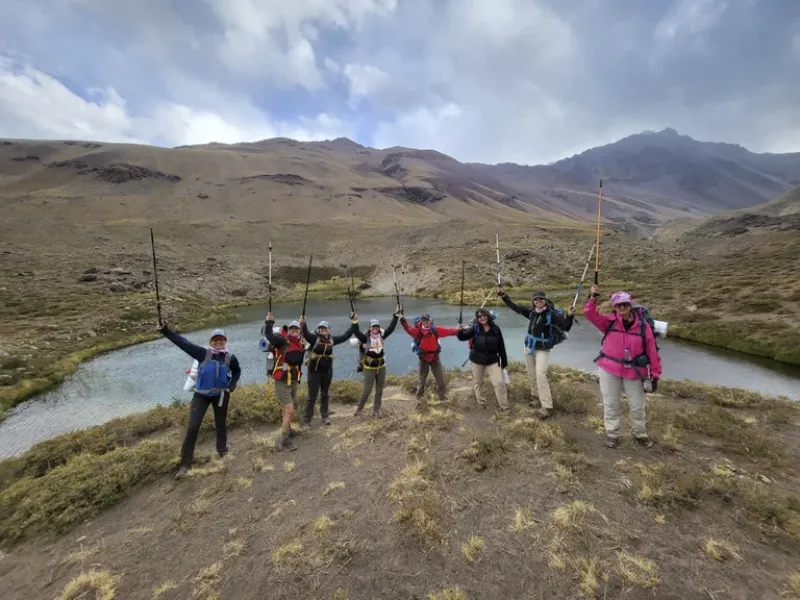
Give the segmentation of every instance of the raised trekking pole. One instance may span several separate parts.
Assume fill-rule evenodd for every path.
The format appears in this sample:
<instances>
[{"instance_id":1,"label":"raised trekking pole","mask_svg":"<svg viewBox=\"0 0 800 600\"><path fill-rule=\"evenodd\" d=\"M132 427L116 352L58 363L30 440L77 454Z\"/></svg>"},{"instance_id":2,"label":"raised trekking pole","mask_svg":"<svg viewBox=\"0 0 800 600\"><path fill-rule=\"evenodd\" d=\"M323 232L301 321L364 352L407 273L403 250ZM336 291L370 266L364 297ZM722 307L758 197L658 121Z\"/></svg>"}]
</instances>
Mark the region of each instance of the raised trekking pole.
<instances>
[{"instance_id":1,"label":"raised trekking pole","mask_svg":"<svg viewBox=\"0 0 800 600\"><path fill-rule=\"evenodd\" d=\"M157 274L157 265L155 249L154 242L154 236L153 229L150 227L151 247L152 253L153 269L155 289L157 302L157 312L159 325L161 326L163 322L162 319L160 298Z\"/></svg>"},{"instance_id":2,"label":"raised trekking pole","mask_svg":"<svg viewBox=\"0 0 800 600\"><path fill-rule=\"evenodd\" d=\"M497 285L500 286L501 284L501 268L500 263L499 240L499 233L496 236L496 251L497 273Z\"/></svg>"},{"instance_id":3,"label":"raised trekking pole","mask_svg":"<svg viewBox=\"0 0 800 600\"><path fill-rule=\"evenodd\" d=\"M268 279L268 309L271 314L272 310L272 245L270 241L269 246L269 256Z\"/></svg>"},{"instance_id":4,"label":"raised trekking pole","mask_svg":"<svg viewBox=\"0 0 800 600\"><path fill-rule=\"evenodd\" d=\"M345 270L345 276L347 280L348 278L347 289L348 297L351 309L351 314L355 314L354 290L351 293L351 281L348 277L348 271L349 269L346 265Z\"/></svg>"},{"instance_id":5,"label":"raised trekking pole","mask_svg":"<svg viewBox=\"0 0 800 600\"><path fill-rule=\"evenodd\" d=\"M581 292L583 283L585 279L589 266L591 259L595 249L595 244L593 244L588 257L579 283L578 288L571 306L573 310L577 303L579 296Z\"/></svg>"},{"instance_id":6,"label":"raised trekking pole","mask_svg":"<svg viewBox=\"0 0 800 600\"><path fill-rule=\"evenodd\" d=\"M400 293L398 287L397 277L395 265L394 264L392 260L392 266L394 285L396 294L396 298L398 306L401 306L401 302Z\"/></svg>"},{"instance_id":7,"label":"raised trekking pole","mask_svg":"<svg viewBox=\"0 0 800 600\"><path fill-rule=\"evenodd\" d=\"M465 261L462 260L461 288L460 303L460 310L458 322L459 324L463 324L463 316L464 296L465 274Z\"/></svg>"},{"instance_id":8,"label":"raised trekking pole","mask_svg":"<svg viewBox=\"0 0 800 600\"><path fill-rule=\"evenodd\" d=\"M599 185L598 207L597 220L597 232L595 261L594 282L595 285L599 285L599 264L600 246L601 224L601 209L603 193L602 180L601 178Z\"/></svg>"},{"instance_id":9,"label":"raised trekking pole","mask_svg":"<svg viewBox=\"0 0 800 600\"><path fill-rule=\"evenodd\" d=\"M401 258L401 289L400 302L401 312L404 308L405 284L404 258Z\"/></svg>"},{"instance_id":10,"label":"raised trekking pole","mask_svg":"<svg viewBox=\"0 0 800 600\"><path fill-rule=\"evenodd\" d=\"M306 282L304 298L302 312L302 316L305 317L306 315L305 311L306 311L308 293L309 289L312 263L313 257L313 253L310 257L307 273L307 280Z\"/></svg>"},{"instance_id":11,"label":"raised trekking pole","mask_svg":"<svg viewBox=\"0 0 800 600\"><path fill-rule=\"evenodd\" d=\"M356 301L355 299L356 295L356 291L353 274L352 268L349 269L350 275L350 283L352 290L351 303L354 314L356 310Z\"/></svg>"}]
</instances>

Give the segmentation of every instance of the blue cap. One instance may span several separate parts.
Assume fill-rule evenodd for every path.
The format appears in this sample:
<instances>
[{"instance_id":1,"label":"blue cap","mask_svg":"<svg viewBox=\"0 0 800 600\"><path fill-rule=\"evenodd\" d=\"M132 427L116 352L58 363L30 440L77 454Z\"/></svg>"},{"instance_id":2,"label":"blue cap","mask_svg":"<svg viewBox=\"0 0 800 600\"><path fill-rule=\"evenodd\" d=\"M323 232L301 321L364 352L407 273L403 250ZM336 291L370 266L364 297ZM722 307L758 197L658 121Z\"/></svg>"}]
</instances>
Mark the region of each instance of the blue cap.
<instances>
[{"instance_id":1,"label":"blue cap","mask_svg":"<svg viewBox=\"0 0 800 600\"><path fill-rule=\"evenodd\" d=\"M226 339L227 339L223 329L216 329L212 331L210 340L216 337L222 337Z\"/></svg>"}]
</instances>

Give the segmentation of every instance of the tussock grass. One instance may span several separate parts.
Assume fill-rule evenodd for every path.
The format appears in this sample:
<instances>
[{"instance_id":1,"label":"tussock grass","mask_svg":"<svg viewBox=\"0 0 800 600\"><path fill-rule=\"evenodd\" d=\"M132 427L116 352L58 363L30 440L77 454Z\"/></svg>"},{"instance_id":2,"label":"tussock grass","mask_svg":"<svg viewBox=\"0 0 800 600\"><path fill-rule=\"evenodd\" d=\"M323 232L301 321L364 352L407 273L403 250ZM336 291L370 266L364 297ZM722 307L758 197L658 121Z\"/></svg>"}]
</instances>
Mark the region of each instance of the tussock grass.
<instances>
[{"instance_id":1,"label":"tussock grass","mask_svg":"<svg viewBox=\"0 0 800 600\"><path fill-rule=\"evenodd\" d=\"M447 431L458 425L464 417L449 407L439 407L436 402L431 402L427 411L423 413L413 413L408 417L413 426L421 429L430 428L436 429L442 431Z\"/></svg>"},{"instance_id":2,"label":"tussock grass","mask_svg":"<svg viewBox=\"0 0 800 600\"><path fill-rule=\"evenodd\" d=\"M551 421L542 421L534 417L522 417L502 426L511 438L525 441L533 445L534 450L544 449L561 452L575 452L579 449L576 441L565 433L563 429L558 423Z\"/></svg>"},{"instance_id":3,"label":"tussock grass","mask_svg":"<svg viewBox=\"0 0 800 600\"><path fill-rule=\"evenodd\" d=\"M294 557L300 554L303 550L303 546L299 541L295 540L277 548L270 553L270 559L273 564L277 566L285 566Z\"/></svg>"},{"instance_id":4,"label":"tussock grass","mask_svg":"<svg viewBox=\"0 0 800 600\"><path fill-rule=\"evenodd\" d=\"M529 529L535 524L530 514L530 509L517 507L515 510L514 515L510 529L516 533L520 534Z\"/></svg>"},{"instance_id":5,"label":"tussock grass","mask_svg":"<svg viewBox=\"0 0 800 600\"><path fill-rule=\"evenodd\" d=\"M471 464L475 470L480 472L490 468L496 467L502 464L510 446L508 439L502 435L495 434L487 437L481 437L474 439L470 445L461 452L460 457L466 460Z\"/></svg>"},{"instance_id":6,"label":"tussock grass","mask_svg":"<svg viewBox=\"0 0 800 600\"><path fill-rule=\"evenodd\" d=\"M345 590L340 587L329 596L329 600L348 600L347 594Z\"/></svg>"},{"instance_id":7,"label":"tussock grass","mask_svg":"<svg viewBox=\"0 0 800 600\"><path fill-rule=\"evenodd\" d=\"M485 542L483 538L473 534L462 546L462 552L468 562L474 562L478 554L480 554L485 548Z\"/></svg>"},{"instance_id":8,"label":"tussock grass","mask_svg":"<svg viewBox=\"0 0 800 600\"><path fill-rule=\"evenodd\" d=\"M50 470L41 477L24 477L0 492L0 540L17 541L34 533L49 532L60 534L125 497L138 486L170 472L177 463L177 446L160 441L145 441L133 448L120 448L100 455L82 454L74 457L65 464Z\"/></svg>"},{"instance_id":9,"label":"tussock grass","mask_svg":"<svg viewBox=\"0 0 800 600\"><path fill-rule=\"evenodd\" d=\"M96 554L100 549L99 545L83 548L80 550L69 554L67 558L67 562L78 564L82 563L88 559Z\"/></svg>"},{"instance_id":10,"label":"tussock grass","mask_svg":"<svg viewBox=\"0 0 800 600\"><path fill-rule=\"evenodd\" d=\"M704 549L705 553L710 557L720 562L725 561L731 558L738 560L742 560L742 557L738 553L738 548L734 545L725 541L708 538L705 540Z\"/></svg>"},{"instance_id":11,"label":"tussock grass","mask_svg":"<svg viewBox=\"0 0 800 600\"><path fill-rule=\"evenodd\" d=\"M322 495L325 496L336 490L343 489L345 488L345 482L330 482L326 487Z\"/></svg>"},{"instance_id":12,"label":"tussock grass","mask_svg":"<svg viewBox=\"0 0 800 600\"><path fill-rule=\"evenodd\" d=\"M800 596L800 571L790 573L789 580L789 585L791 590L798 596Z\"/></svg>"},{"instance_id":13,"label":"tussock grass","mask_svg":"<svg viewBox=\"0 0 800 600\"><path fill-rule=\"evenodd\" d=\"M619 555L619 574L626 580L634 585L643 588L651 588L656 586L659 582L659 578L655 575L656 567L654 563L649 559L637 556L623 551Z\"/></svg>"},{"instance_id":14,"label":"tussock grass","mask_svg":"<svg viewBox=\"0 0 800 600\"><path fill-rule=\"evenodd\" d=\"M152 600L157 600L163 595L172 590L177 589L178 585L172 581L168 581L161 584L153 590Z\"/></svg>"},{"instance_id":15,"label":"tussock grass","mask_svg":"<svg viewBox=\"0 0 800 600\"><path fill-rule=\"evenodd\" d=\"M288 473L292 472L295 468L296 464L292 461L286 461L284 464L284 472Z\"/></svg>"},{"instance_id":16,"label":"tussock grass","mask_svg":"<svg viewBox=\"0 0 800 600\"><path fill-rule=\"evenodd\" d=\"M595 598L600 586L599 580L600 578L600 567L596 558L581 558L576 561L579 580L578 590L585 598Z\"/></svg>"},{"instance_id":17,"label":"tussock grass","mask_svg":"<svg viewBox=\"0 0 800 600\"><path fill-rule=\"evenodd\" d=\"M452 587L446 587L437 592L432 592L427 595L427 600L468 600L466 594L457 586Z\"/></svg>"},{"instance_id":18,"label":"tussock grass","mask_svg":"<svg viewBox=\"0 0 800 600\"><path fill-rule=\"evenodd\" d=\"M0 490L25 477L36 478L80 455L103 455L119 448L128 447L151 434L171 428L184 428L188 420L188 406L158 406L148 411L113 420L101 425L57 436L37 444L21 456L0 462ZM234 394L228 415L228 428L233 429L244 424L265 423L271 424L279 423L282 417L282 408L274 393L272 386L258 384L241 386ZM213 415L209 410L200 433L206 435L214 430Z\"/></svg>"},{"instance_id":19,"label":"tussock grass","mask_svg":"<svg viewBox=\"0 0 800 600\"><path fill-rule=\"evenodd\" d=\"M570 528L579 530L582 526L585 516L590 513L596 512L595 507L590 503L577 500L561 506L556 509L553 514L553 520L556 526L563 528Z\"/></svg>"},{"instance_id":20,"label":"tussock grass","mask_svg":"<svg viewBox=\"0 0 800 600\"><path fill-rule=\"evenodd\" d=\"M117 578L111 575L108 571L102 570L91 570L91 571L83 573L70 581L58 597L57 600L77 600L89 597L90 592L94 592L92 597L96 600L113 600L116 592Z\"/></svg>"},{"instance_id":21,"label":"tussock grass","mask_svg":"<svg viewBox=\"0 0 800 600\"><path fill-rule=\"evenodd\" d=\"M442 511L443 503L443 498L430 480L426 465L420 461L406 466L391 483L389 487L389 500L400 508L393 514L396 522L408 525L415 536L423 542L432 543L437 542L444 536L438 520Z\"/></svg>"},{"instance_id":22,"label":"tussock grass","mask_svg":"<svg viewBox=\"0 0 800 600\"><path fill-rule=\"evenodd\" d=\"M238 540L232 540L225 543L222 550L223 559L226 560L231 559L229 558L240 556L244 549L244 543Z\"/></svg>"},{"instance_id":23,"label":"tussock grass","mask_svg":"<svg viewBox=\"0 0 800 600\"><path fill-rule=\"evenodd\" d=\"M323 515L314 520L313 525L314 532L318 534L326 533L333 525L333 522L327 515Z\"/></svg>"}]
</instances>

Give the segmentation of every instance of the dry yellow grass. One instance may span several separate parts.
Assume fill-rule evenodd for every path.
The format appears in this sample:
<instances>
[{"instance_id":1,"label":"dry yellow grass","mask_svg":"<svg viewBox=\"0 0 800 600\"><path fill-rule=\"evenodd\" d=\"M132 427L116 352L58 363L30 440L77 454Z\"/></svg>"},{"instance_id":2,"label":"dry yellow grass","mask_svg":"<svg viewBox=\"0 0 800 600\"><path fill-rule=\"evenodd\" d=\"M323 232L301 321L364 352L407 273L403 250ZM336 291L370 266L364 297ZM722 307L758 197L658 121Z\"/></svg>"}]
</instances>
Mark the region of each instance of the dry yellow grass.
<instances>
[{"instance_id":1,"label":"dry yellow grass","mask_svg":"<svg viewBox=\"0 0 800 600\"><path fill-rule=\"evenodd\" d=\"M295 462L291 461L288 461L284 463L284 472L288 473L292 472L295 468Z\"/></svg>"},{"instance_id":2,"label":"dry yellow grass","mask_svg":"<svg viewBox=\"0 0 800 600\"><path fill-rule=\"evenodd\" d=\"M333 491L345 488L345 482L332 482L328 484L323 492L323 496L327 496L329 494Z\"/></svg>"},{"instance_id":3,"label":"dry yellow grass","mask_svg":"<svg viewBox=\"0 0 800 600\"><path fill-rule=\"evenodd\" d=\"M72 580L67 585L58 597L58 600L79 600L88 597L89 592L94 592L93 596L97 600L113 600L115 596L116 590L117 579L107 571L103 570L92 570L86 573L82 573Z\"/></svg>"},{"instance_id":4,"label":"dry yellow grass","mask_svg":"<svg viewBox=\"0 0 800 600\"><path fill-rule=\"evenodd\" d=\"M452 587L446 587L439 591L428 594L427 600L468 600L468 598L464 592L457 586Z\"/></svg>"},{"instance_id":5,"label":"dry yellow grass","mask_svg":"<svg viewBox=\"0 0 800 600\"><path fill-rule=\"evenodd\" d=\"M534 522L531 517L529 509L517 507L515 511L511 527L511 530L519 534L527 530L533 526Z\"/></svg>"},{"instance_id":6,"label":"dry yellow grass","mask_svg":"<svg viewBox=\"0 0 800 600\"><path fill-rule=\"evenodd\" d=\"M738 548L729 542L722 540L707 538L704 544L704 552L710 557L721 562L732 558L736 560L742 560L742 557L738 553Z\"/></svg>"},{"instance_id":7,"label":"dry yellow grass","mask_svg":"<svg viewBox=\"0 0 800 600\"><path fill-rule=\"evenodd\" d=\"M333 525L333 522L327 515L323 515L314 520L313 525L314 532L320 534L326 533Z\"/></svg>"},{"instance_id":8,"label":"dry yellow grass","mask_svg":"<svg viewBox=\"0 0 800 600\"><path fill-rule=\"evenodd\" d=\"M462 552L468 562L473 562L476 558L485 548L485 541L480 537L473 534L462 546Z\"/></svg>"},{"instance_id":9,"label":"dry yellow grass","mask_svg":"<svg viewBox=\"0 0 800 600\"><path fill-rule=\"evenodd\" d=\"M226 560L233 557L240 556L244 549L244 543L238 540L231 540L233 541L226 542L223 546L222 554L224 559Z\"/></svg>"},{"instance_id":10,"label":"dry yellow grass","mask_svg":"<svg viewBox=\"0 0 800 600\"><path fill-rule=\"evenodd\" d=\"M295 540L277 548L271 552L270 557L273 564L278 565L284 564L286 561L299 554L303 551L303 546L299 541Z\"/></svg>"},{"instance_id":11,"label":"dry yellow grass","mask_svg":"<svg viewBox=\"0 0 800 600\"><path fill-rule=\"evenodd\" d=\"M590 503L578 500L561 506L556 509L553 514L553 521L558 527L567 528L580 529L586 515L596 511L595 507Z\"/></svg>"},{"instance_id":12,"label":"dry yellow grass","mask_svg":"<svg viewBox=\"0 0 800 600\"><path fill-rule=\"evenodd\" d=\"M161 584L153 590L152 600L159 600L160 597L166 593L175 589L179 586L174 581L168 581Z\"/></svg>"},{"instance_id":13,"label":"dry yellow grass","mask_svg":"<svg viewBox=\"0 0 800 600\"><path fill-rule=\"evenodd\" d=\"M655 586L659 583L659 579L655 574L656 566L651 560L624 552L619 554L619 572L622 577L634 585L644 588L650 588Z\"/></svg>"}]
</instances>

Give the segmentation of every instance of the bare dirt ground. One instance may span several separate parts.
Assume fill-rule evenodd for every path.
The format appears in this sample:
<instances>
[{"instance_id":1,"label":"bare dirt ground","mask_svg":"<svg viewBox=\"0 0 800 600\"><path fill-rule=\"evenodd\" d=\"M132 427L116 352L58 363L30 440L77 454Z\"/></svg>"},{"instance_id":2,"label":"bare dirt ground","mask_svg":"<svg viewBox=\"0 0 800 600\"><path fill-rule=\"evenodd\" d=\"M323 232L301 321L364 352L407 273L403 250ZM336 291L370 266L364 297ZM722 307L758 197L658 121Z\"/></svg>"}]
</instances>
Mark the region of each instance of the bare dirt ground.
<instances>
[{"instance_id":1,"label":"bare dirt ground","mask_svg":"<svg viewBox=\"0 0 800 600\"><path fill-rule=\"evenodd\" d=\"M165 475L61 538L34 538L0 553L3 598L204 599L458 599L541 598L778 599L800 594L800 501L795 497L800 481L792 466L800 455L797 409L718 391L699 399L699 389L664 383L664 391L649 398L649 420L656 447L644 450L626 436L618 450L604 449L596 383L586 376L554 375L557 414L545 423L533 418L521 374L512 373L512 414L503 417L474 407L468 377L451 375L449 403L417 407L406 381L385 391L386 418L352 417L352 406L336 404L332 427L318 425L297 438L297 452L275 453L271 444L276 429L251 423L233 430L226 460L208 460L214 444L208 435L198 450L201 463L183 483ZM176 445L183 431L173 427L158 437Z\"/></svg>"}]
</instances>

